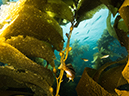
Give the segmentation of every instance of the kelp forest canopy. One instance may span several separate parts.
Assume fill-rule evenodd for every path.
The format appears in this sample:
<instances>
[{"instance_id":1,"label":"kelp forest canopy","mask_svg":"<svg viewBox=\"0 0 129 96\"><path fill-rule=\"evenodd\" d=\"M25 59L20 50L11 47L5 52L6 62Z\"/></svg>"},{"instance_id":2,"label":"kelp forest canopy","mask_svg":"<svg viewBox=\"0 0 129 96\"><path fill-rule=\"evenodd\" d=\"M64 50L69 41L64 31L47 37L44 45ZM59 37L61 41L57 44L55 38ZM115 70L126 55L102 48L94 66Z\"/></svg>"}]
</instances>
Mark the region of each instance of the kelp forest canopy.
<instances>
[{"instance_id":1,"label":"kelp forest canopy","mask_svg":"<svg viewBox=\"0 0 129 96\"><path fill-rule=\"evenodd\" d=\"M121 45L126 48L127 52L129 52L129 36L128 38L129 32L129 0L22 0L16 1L2 0L3 4L1 5L0 14L0 61L2 65L0 67L0 90L1 96L13 96L17 95L32 96L60 96L61 85L63 82L63 76L66 75L66 77L74 82L75 74L74 68L72 64L67 64L67 59L70 54L72 59L72 49L75 49L70 46L70 41L72 34L73 29L78 27L79 23L84 20L92 18L95 13L101 9L109 9L109 13L106 21L107 25L107 31L109 35L117 39ZM118 87L129 83L129 56L121 60L107 63L97 69L85 68L80 80L76 87L76 91L79 96L115 96L119 95L122 96L129 95L129 92L126 90L120 90ZM67 40L65 41L63 35L63 31L60 25L65 25L69 22L71 22L71 26L66 34ZM55 64L56 57L54 53L54 49L58 51L61 58L60 58L59 64L58 68ZM111 13L115 17L116 15L115 21L113 25L111 23ZM100 50L102 55L106 51L100 48ZM45 67L42 63L45 59L47 63ZM85 46L85 49L88 50L88 46ZM63 42L67 42L66 47ZM108 71L103 71L107 68L108 66ZM49 63L51 67L47 67ZM57 84L55 89L54 84ZM98 54L95 56L98 58ZM113 65L113 67L109 67ZM20 91L16 90L19 89ZM116 77L116 79L113 78Z\"/></svg>"}]
</instances>

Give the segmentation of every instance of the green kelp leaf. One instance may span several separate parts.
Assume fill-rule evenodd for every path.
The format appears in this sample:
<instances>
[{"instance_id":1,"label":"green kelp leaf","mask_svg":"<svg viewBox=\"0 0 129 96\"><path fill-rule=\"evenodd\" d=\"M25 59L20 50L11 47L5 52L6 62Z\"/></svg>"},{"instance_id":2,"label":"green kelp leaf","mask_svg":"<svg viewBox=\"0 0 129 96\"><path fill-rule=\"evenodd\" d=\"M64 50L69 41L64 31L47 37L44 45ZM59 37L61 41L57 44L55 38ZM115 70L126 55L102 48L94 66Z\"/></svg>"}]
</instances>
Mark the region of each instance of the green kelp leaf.
<instances>
[{"instance_id":1,"label":"green kelp leaf","mask_svg":"<svg viewBox=\"0 0 129 96\"><path fill-rule=\"evenodd\" d=\"M2 65L0 68L0 75L5 75L13 78L13 79L26 84L28 83L31 84L38 86L41 88L43 89L41 90L44 90L46 92L47 96L52 96L52 92L51 94L50 90L52 87L47 83L47 79L42 78L41 76L32 72L28 70L26 70L23 72L18 72L17 69L13 69L8 67L8 66L3 67Z\"/></svg>"},{"instance_id":2,"label":"green kelp leaf","mask_svg":"<svg viewBox=\"0 0 129 96\"><path fill-rule=\"evenodd\" d=\"M33 6L26 5L21 9L23 10L19 12L19 14L16 19L12 21L14 22L12 22L7 26L3 29L1 30L3 30L0 36L1 37L5 37L6 39L11 38L11 36L23 35L24 37L27 36L31 36L36 38L40 40L42 40L48 42L54 46L54 48L58 50L59 52L63 47L63 36L62 29L56 21L48 15L33 7ZM37 14L34 14L35 13Z\"/></svg>"},{"instance_id":3,"label":"green kelp leaf","mask_svg":"<svg viewBox=\"0 0 129 96\"><path fill-rule=\"evenodd\" d=\"M92 1L88 0L81 0L79 4L77 9L76 18L78 22L78 23L83 20L92 18L92 17L96 12L102 8L105 8L105 4L104 6L99 0L90 0Z\"/></svg>"},{"instance_id":4,"label":"green kelp leaf","mask_svg":"<svg viewBox=\"0 0 129 96\"><path fill-rule=\"evenodd\" d=\"M63 2L64 1L59 0L58 2L54 2L50 3L52 2L46 4L43 6L43 10L50 16L52 17L56 17L60 18L65 19L72 22L73 20L73 14L71 10L68 5Z\"/></svg>"},{"instance_id":5,"label":"green kelp leaf","mask_svg":"<svg viewBox=\"0 0 129 96\"><path fill-rule=\"evenodd\" d=\"M127 26L126 26L124 21L119 21L118 26L118 28L122 30L127 33L128 31L128 30Z\"/></svg>"},{"instance_id":6,"label":"green kelp leaf","mask_svg":"<svg viewBox=\"0 0 129 96\"><path fill-rule=\"evenodd\" d=\"M39 57L44 59L49 62L52 67L55 67L54 61L55 57L54 53L52 49L51 45L43 41L41 41L35 38L27 36L24 38L24 37L20 35L16 37L11 37L11 39L7 39L6 42L7 43L11 45L17 49L24 54L31 57Z\"/></svg>"},{"instance_id":7,"label":"green kelp leaf","mask_svg":"<svg viewBox=\"0 0 129 96\"><path fill-rule=\"evenodd\" d=\"M0 45L0 62L2 62L6 64L14 66L16 68L18 68L22 70L28 70L40 75L41 75L42 78L45 78L50 85L51 86L54 81L54 77L52 71L51 71L48 69L44 68L44 67L39 65L28 58L18 50L12 46L6 43L1 42Z\"/></svg>"},{"instance_id":8,"label":"green kelp leaf","mask_svg":"<svg viewBox=\"0 0 129 96\"><path fill-rule=\"evenodd\" d=\"M89 76L87 72L87 68L85 68L81 78L76 88L76 89L78 96L111 96L113 95L109 93L97 83ZM115 95L114 95L112 96L117 96Z\"/></svg>"},{"instance_id":9,"label":"green kelp leaf","mask_svg":"<svg viewBox=\"0 0 129 96\"><path fill-rule=\"evenodd\" d=\"M119 87L121 83L122 85L127 84L127 82L123 77L121 81L120 79L122 76L122 74L121 73L124 68L125 65L120 65L122 66L119 66L111 68L105 72L103 73L102 74L100 78L99 83L103 88L104 86L104 90L105 89L109 92L113 94L116 94L114 89L118 87L118 85Z\"/></svg>"},{"instance_id":10,"label":"green kelp leaf","mask_svg":"<svg viewBox=\"0 0 129 96\"><path fill-rule=\"evenodd\" d=\"M112 36L118 40L118 38L115 30L111 24L111 11L109 11L107 19L106 18L107 29L110 35L111 36Z\"/></svg>"},{"instance_id":11,"label":"green kelp leaf","mask_svg":"<svg viewBox=\"0 0 129 96\"><path fill-rule=\"evenodd\" d=\"M129 14L129 10L128 12L129 8L129 1L127 0L125 0L121 7L120 7L119 11L120 15L123 19L125 23L125 24L129 31L129 16L128 18Z\"/></svg>"}]
</instances>

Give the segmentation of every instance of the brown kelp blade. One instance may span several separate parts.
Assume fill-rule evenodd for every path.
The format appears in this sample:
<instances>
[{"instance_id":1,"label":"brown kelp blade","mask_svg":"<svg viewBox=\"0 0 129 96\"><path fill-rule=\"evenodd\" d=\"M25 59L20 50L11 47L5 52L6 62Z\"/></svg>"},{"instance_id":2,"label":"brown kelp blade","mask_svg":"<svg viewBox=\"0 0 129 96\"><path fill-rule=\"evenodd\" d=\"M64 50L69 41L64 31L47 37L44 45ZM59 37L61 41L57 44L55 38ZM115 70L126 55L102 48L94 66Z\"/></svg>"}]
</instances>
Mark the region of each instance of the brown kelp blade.
<instances>
[{"instance_id":1,"label":"brown kelp blade","mask_svg":"<svg viewBox=\"0 0 129 96\"><path fill-rule=\"evenodd\" d=\"M32 72L28 70L26 70L23 72L16 71L19 69L15 69L14 67L14 70L11 66L7 66L3 67L5 66L0 66L0 75L5 75L10 77L13 78L13 79L19 81L17 82L25 83L28 87L28 84L31 85L30 84L34 86L38 86L39 87L46 92L47 95L48 93L48 96L52 96L50 95L52 94L49 89L53 88L48 84L47 80L42 77L38 74ZM30 86L29 87L32 88ZM33 88L32 90L34 90Z\"/></svg>"},{"instance_id":2,"label":"brown kelp blade","mask_svg":"<svg viewBox=\"0 0 129 96\"><path fill-rule=\"evenodd\" d=\"M89 76L87 72L87 68L85 68L81 78L76 88L77 94L80 96L111 96L113 95L109 93L96 82Z\"/></svg>"},{"instance_id":3,"label":"brown kelp blade","mask_svg":"<svg viewBox=\"0 0 129 96\"><path fill-rule=\"evenodd\" d=\"M53 51L51 45L46 42L42 41L39 40L33 37L26 36L25 39L22 35L18 35L18 36L11 37L11 39L7 39L5 42L11 45L17 49L25 55L32 57L39 57L44 59L49 62L49 64L53 67L55 67L54 62L55 56Z\"/></svg>"},{"instance_id":4,"label":"brown kelp blade","mask_svg":"<svg viewBox=\"0 0 129 96\"><path fill-rule=\"evenodd\" d=\"M25 95L29 96L33 96L33 94L31 93L24 92L12 91L0 91L1 96L10 96L14 95L15 96L16 95L21 96L25 96Z\"/></svg>"},{"instance_id":5,"label":"brown kelp blade","mask_svg":"<svg viewBox=\"0 0 129 96\"><path fill-rule=\"evenodd\" d=\"M30 71L40 75L41 77L45 78L50 85L52 85L53 81L54 83L54 78L52 73L51 71L47 69L42 66L39 65L28 58L18 50L12 46L6 43L2 43L1 41L0 46L0 61L6 64L11 65L16 68L18 68L22 70L30 70Z\"/></svg>"}]
</instances>

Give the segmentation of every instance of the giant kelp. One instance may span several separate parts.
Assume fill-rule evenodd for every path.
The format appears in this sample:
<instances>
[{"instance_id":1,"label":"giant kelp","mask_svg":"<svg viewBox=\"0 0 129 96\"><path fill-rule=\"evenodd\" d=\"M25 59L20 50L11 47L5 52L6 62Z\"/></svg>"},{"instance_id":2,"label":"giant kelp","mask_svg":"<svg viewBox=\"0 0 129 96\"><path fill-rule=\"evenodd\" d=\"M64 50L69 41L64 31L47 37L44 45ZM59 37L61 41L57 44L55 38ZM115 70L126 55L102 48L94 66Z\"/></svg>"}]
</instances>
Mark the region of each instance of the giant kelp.
<instances>
[{"instance_id":1,"label":"giant kelp","mask_svg":"<svg viewBox=\"0 0 129 96\"><path fill-rule=\"evenodd\" d=\"M75 25L75 21L74 20L76 19L78 24L81 20L87 19L92 17L93 15L97 10L92 10L96 8L101 9L102 7L98 6L103 3L108 6L108 7L111 11L111 12L116 14L116 9L114 12L114 8L120 9L119 8L123 2L123 0L119 0L118 2L114 4L112 0L110 2L106 0L105 1L99 0L95 1L91 1L91 3L87 0L81 0L81 2L78 1L80 0L71 0L63 2L65 0L21 0L16 3L10 3L10 7L9 8L5 8L4 13L3 15L2 13L2 19L0 19L1 29L0 37L1 42L0 47L0 58L1 56L0 61L7 64L4 65L6 66L0 66L1 72L0 76L4 76L14 83L17 84L22 87L26 88L30 88L34 93L31 92L30 94L34 94L34 96L42 96L46 95L51 96L53 95L52 91L53 91L52 87L51 87L54 80L52 72L46 68L42 66L37 64L31 60L27 57L25 56L40 57L46 59L51 65L53 68L54 73L56 73L56 71L55 66L53 62L54 58L53 50L57 50L60 51L60 55L61 57L60 61L61 65L66 66L65 62L68 57L68 53L73 48L69 47L70 39L72 32L73 29ZM64 43L63 37L62 30L57 21L56 22L57 18L60 19L65 19L69 20L72 24L70 28L70 32L68 34L68 39L66 47L63 51L63 41ZM111 95L99 85L86 75L88 79L86 78L87 81L91 81L92 82L88 82L93 86L91 87L87 87L85 88L89 88L89 94L90 92L93 96L96 95ZM56 76L57 86L56 96L59 96L60 84L61 86L62 79L64 72L64 70L59 67L58 67L60 70L60 74L58 78ZM7 90L10 86L12 87L16 87L18 86L13 86L9 84L5 89L0 91L7 92ZM68 5L70 5L72 9L73 7L74 12L72 14L72 12ZM122 45L122 41L120 37L120 36L118 36L118 38L121 42ZM126 45L126 39L123 45ZM116 35L120 35L119 31ZM128 70L126 68L125 74ZM97 86L97 89L93 88ZM80 81L83 85L84 83ZM115 31L118 28L116 27ZM112 8L113 6L113 10L112 12ZM2 85L1 90L3 87ZM20 91L19 94L21 94ZM86 4L87 6L84 5ZM126 79L126 74L125 77ZM14 80L11 79L13 78Z\"/></svg>"},{"instance_id":2,"label":"giant kelp","mask_svg":"<svg viewBox=\"0 0 129 96\"><path fill-rule=\"evenodd\" d=\"M11 84L11 78L13 78L14 79L13 84L18 84L21 89L23 85L24 89L29 88L35 93L30 92L32 93L29 94L34 94L34 96L45 96L43 95L52 96L53 94L53 88L51 87L54 81L54 77L52 72L46 68L42 67L44 66L39 65L28 58L27 56L32 57L39 57L44 59L50 63L50 64L53 68L54 72L56 72L54 62L55 57L53 49L54 50L55 49L59 51L62 50L63 46L63 39L62 30L58 23L55 19L50 16L49 12L56 14L57 17L67 19L71 22L73 20L73 16L71 11L68 6L64 3L55 3L45 2L45 0L42 0L42 2L40 2L41 0L38 1L34 0L30 2L34 4L32 4L28 3L31 1L27 0L21 0L15 3L10 3L9 6L3 5L2 12L3 12L1 17L0 22L2 26L0 36L1 37L0 42L1 42L0 47L0 61L7 65L1 67L1 76L5 76L10 82ZM17 88L17 86L13 86L9 84L10 85L6 85L6 88L2 90L3 86L1 86L1 91L6 92L9 87L13 88ZM68 15L66 12L61 13L64 8L68 8L63 11L69 11ZM62 7L58 11L55 6ZM17 92L19 95L23 92ZM13 91L11 95L15 94L15 91L13 94ZM42 7L42 4L44 4L44 7ZM53 6L50 7L51 3ZM55 7L56 9L51 8Z\"/></svg>"}]
</instances>

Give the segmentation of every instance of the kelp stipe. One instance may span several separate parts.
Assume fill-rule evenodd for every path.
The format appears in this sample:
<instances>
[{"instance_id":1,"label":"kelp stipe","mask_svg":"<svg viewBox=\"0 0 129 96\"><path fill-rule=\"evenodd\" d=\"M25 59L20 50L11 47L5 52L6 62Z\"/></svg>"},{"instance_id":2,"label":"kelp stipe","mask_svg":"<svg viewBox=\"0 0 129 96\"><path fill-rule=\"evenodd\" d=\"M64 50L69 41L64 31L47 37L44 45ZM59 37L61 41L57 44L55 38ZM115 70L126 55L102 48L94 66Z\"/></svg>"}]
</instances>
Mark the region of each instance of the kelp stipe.
<instances>
[{"instance_id":1,"label":"kelp stipe","mask_svg":"<svg viewBox=\"0 0 129 96\"><path fill-rule=\"evenodd\" d=\"M56 78L57 84L56 95L54 96L59 96L59 92L61 83L63 80L62 80L64 72L64 71L63 67L66 66L65 62L68 57L68 54L71 49L71 47L69 47L71 35L74 27L74 22L73 20L71 27L70 28L70 32L69 32L67 44L65 50L60 52L61 53L59 53L61 57L60 61L61 63L59 67L57 68L60 69L60 74L58 78ZM64 54L66 51L66 55Z\"/></svg>"}]
</instances>

